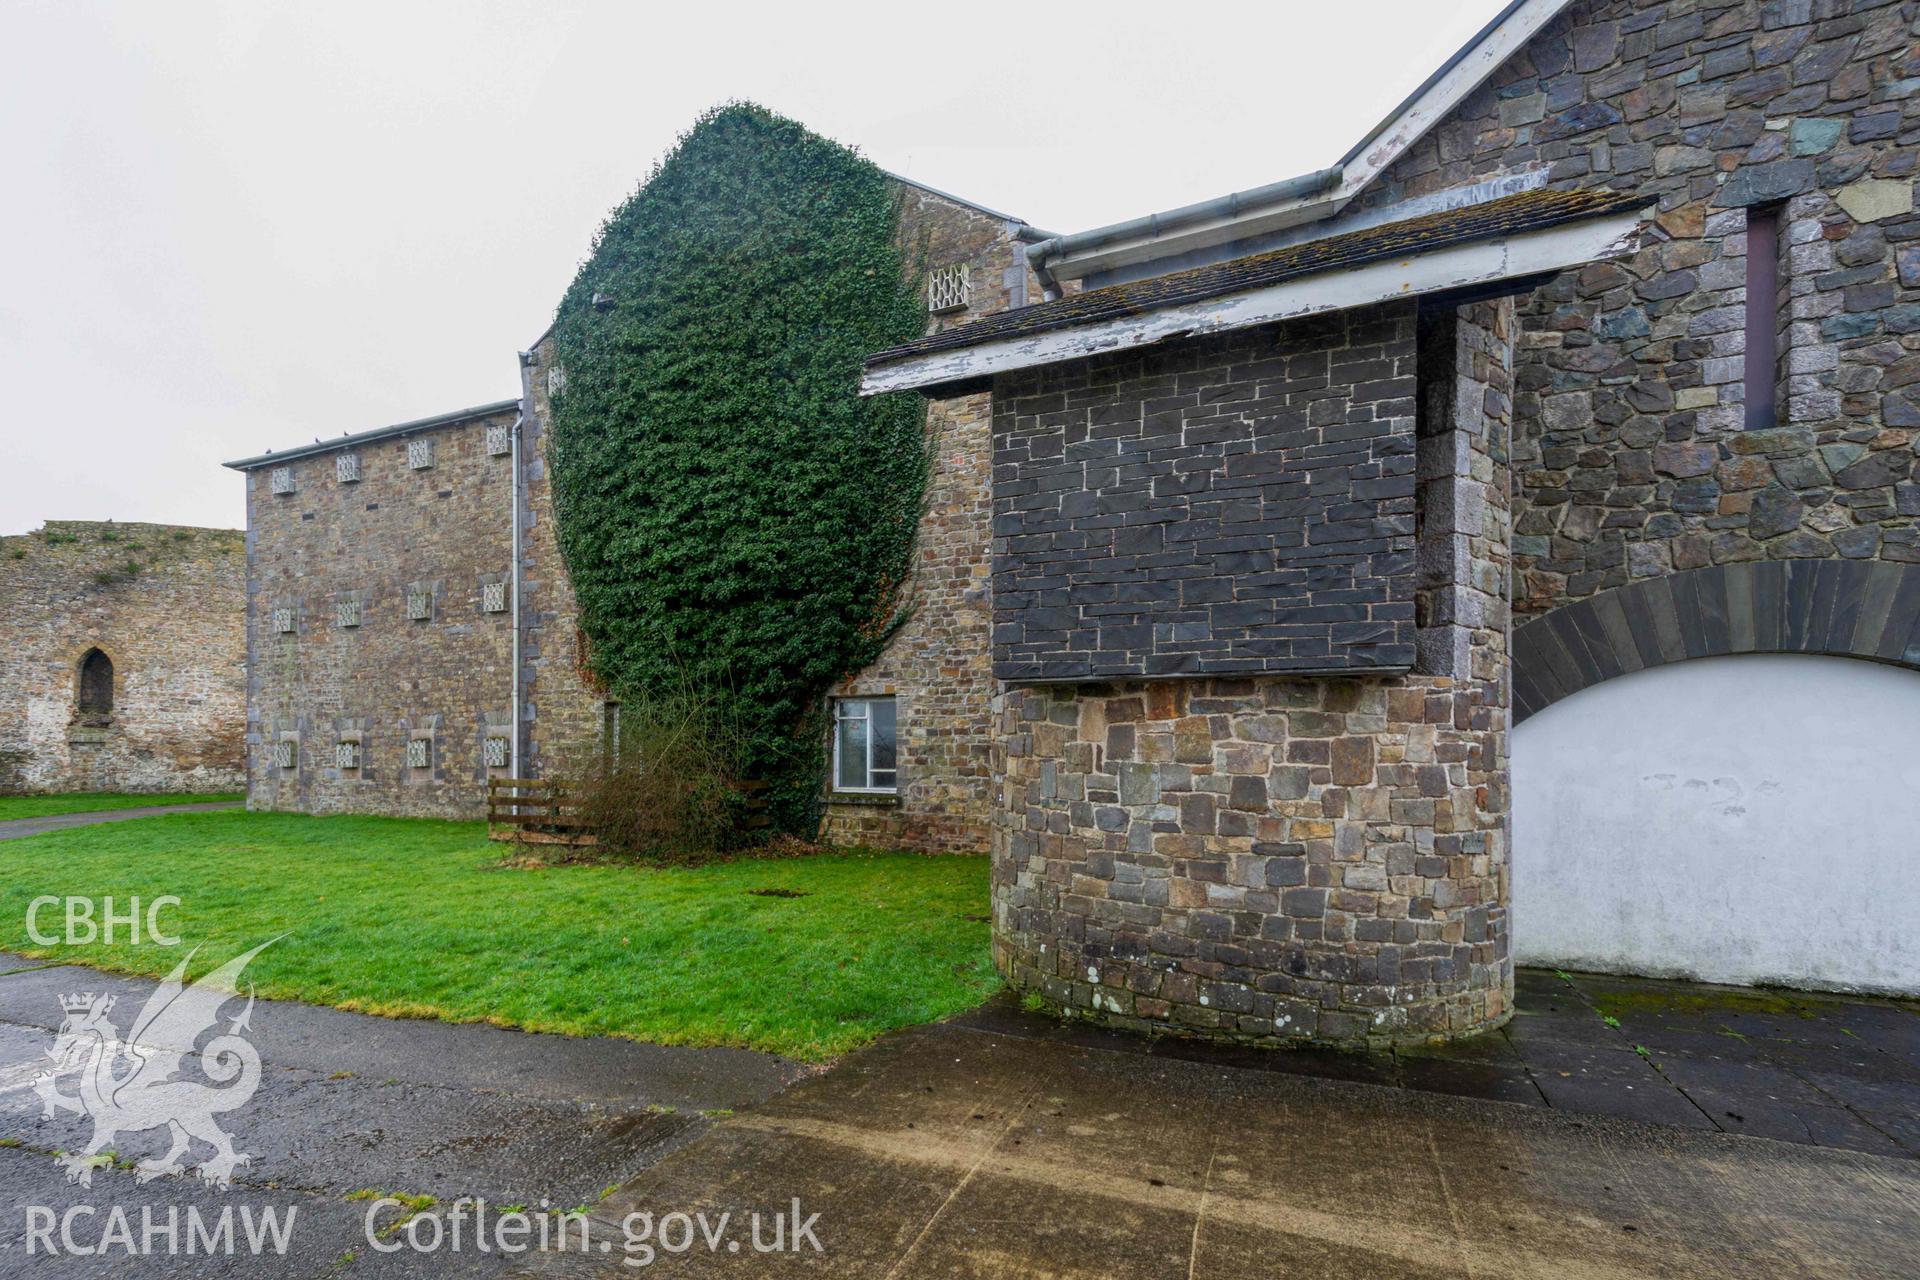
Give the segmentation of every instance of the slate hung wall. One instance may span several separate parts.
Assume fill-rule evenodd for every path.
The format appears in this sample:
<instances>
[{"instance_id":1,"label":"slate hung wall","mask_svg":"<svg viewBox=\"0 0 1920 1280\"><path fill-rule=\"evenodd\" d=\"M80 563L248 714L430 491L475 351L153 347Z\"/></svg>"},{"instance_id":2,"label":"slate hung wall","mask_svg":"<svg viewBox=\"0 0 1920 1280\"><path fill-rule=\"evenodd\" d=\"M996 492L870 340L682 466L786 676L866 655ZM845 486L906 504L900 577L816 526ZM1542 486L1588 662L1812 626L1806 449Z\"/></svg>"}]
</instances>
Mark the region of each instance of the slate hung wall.
<instances>
[{"instance_id":1,"label":"slate hung wall","mask_svg":"<svg viewBox=\"0 0 1920 1280\"><path fill-rule=\"evenodd\" d=\"M994 674L1010 681L1407 669L1414 662L1414 515L1415 323L1412 303L1313 317L1212 340L1166 345L1002 377L994 392Z\"/></svg>"}]
</instances>

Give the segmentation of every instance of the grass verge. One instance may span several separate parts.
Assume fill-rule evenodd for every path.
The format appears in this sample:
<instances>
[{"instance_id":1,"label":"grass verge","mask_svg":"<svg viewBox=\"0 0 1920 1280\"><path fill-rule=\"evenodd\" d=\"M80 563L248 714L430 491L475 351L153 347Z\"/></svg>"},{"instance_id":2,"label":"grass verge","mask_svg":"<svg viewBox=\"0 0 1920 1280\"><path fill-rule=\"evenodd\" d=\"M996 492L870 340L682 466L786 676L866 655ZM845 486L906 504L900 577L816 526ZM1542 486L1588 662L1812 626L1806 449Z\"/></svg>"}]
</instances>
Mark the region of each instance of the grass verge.
<instances>
[{"instance_id":1,"label":"grass verge","mask_svg":"<svg viewBox=\"0 0 1920 1280\"><path fill-rule=\"evenodd\" d=\"M571 1035L614 1035L666 1044L738 1046L823 1062L897 1027L933 1020L975 1005L997 989L984 922L988 875L985 858L871 853L731 862L690 869L572 866L519 870L496 866L505 846L487 842L482 823L226 812L135 819L0 843L0 949L152 977L165 974L186 952L150 944L37 945L25 932L26 905L37 896L143 899L172 894L183 902L162 912L163 927L201 949L191 969L197 975L271 936L289 935L256 958L245 975L263 997L298 999L377 1014L486 1022ZM40 933L58 932L58 911L41 912Z\"/></svg>"}]
</instances>

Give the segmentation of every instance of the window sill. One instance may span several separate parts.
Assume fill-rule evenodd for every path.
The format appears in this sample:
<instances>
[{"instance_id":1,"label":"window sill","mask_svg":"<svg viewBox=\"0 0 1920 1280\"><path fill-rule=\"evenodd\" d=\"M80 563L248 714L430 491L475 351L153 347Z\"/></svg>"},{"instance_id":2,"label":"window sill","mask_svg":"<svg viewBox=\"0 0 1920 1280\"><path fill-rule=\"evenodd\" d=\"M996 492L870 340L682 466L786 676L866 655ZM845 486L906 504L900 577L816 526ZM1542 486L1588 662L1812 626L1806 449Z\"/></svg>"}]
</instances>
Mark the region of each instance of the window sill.
<instances>
[{"instance_id":1,"label":"window sill","mask_svg":"<svg viewBox=\"0 0 1920 1280\"><path fill-rule=\"evenodd\" d=\"M881 807L898 807L901 802L898 792L858 792L830 791L825 798L828 804Z\"/></svg>"}]
</instances>

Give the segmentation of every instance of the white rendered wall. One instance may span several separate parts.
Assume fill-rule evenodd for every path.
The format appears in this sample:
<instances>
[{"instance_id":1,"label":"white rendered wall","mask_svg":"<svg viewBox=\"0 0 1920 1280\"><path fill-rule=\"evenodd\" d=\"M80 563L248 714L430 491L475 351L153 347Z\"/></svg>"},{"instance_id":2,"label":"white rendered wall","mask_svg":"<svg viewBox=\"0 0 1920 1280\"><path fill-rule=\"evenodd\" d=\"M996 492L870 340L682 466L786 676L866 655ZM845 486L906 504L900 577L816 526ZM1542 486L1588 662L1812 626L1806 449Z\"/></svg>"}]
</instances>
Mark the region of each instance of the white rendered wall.
<instances>
[{"instance_id":1,"label":"white rendered wall","mask_svg":"<svg viewBox=\"0 0 1920 1280\"><path fill-rule=\"evenodd\" d=\"M1577 969L1837 989L1920 992L1920 674L1853 659L1796 655L1751 655L1687 661L1605 681L1547 708L1518 725L1511 740L1513 786L1512 927L1517 962Z\"/></svg>"}]
</instances>

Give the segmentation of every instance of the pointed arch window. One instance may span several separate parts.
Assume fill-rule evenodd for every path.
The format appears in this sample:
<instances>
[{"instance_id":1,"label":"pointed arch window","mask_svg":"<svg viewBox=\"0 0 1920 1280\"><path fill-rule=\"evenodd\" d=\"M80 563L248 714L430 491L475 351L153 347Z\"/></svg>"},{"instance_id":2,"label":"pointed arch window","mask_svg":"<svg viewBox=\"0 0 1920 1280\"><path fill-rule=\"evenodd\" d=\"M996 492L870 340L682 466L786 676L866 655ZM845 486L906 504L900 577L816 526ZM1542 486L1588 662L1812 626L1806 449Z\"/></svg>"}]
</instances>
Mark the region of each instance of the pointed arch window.
<instances>
[{"instance_id":1,"label":"pointed arch window","mask_svg":"<svg viewBox=\"0 0 1920 1280\"><path fill-rule=\"evenodd\" d=\"M113 706L113 665L107 655L97 648L91 648L83 656L79 665L79 712L83 715L103 716L111 713Z\"/></svg>"}]
</instances>

